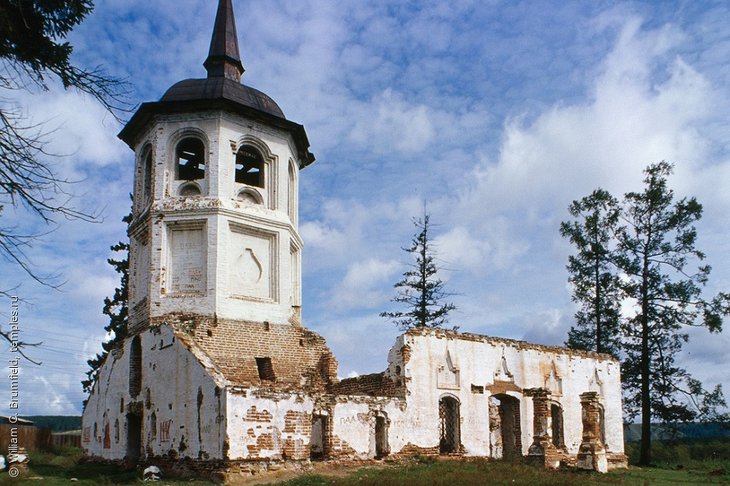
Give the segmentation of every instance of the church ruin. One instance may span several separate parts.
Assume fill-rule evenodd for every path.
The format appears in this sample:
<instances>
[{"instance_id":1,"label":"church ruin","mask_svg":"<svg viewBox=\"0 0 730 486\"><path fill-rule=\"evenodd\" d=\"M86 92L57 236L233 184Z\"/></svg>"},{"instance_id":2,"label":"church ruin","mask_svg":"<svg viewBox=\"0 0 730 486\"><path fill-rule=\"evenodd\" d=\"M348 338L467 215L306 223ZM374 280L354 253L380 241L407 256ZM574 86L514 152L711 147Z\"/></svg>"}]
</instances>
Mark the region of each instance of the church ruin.
<instances>
[{"instance_id":1,"label":"church ruin","mask_svg":"<svg viewBox=\"0 0 730 486\"><path fill-rule=\"evenodd\" d=\"M323 338L301 326L301 238L298 231L298 182L301 171L314 161L304 127L288 119L270 96L240 83L244 69L240 59L231 0L220 0L208 57L204 64L207 78L185 80L171 86L158 102L143 103L118 136L135 152L134 208L130 230L129 337L109 355L98 374L83 415L82 447L90 459L165 466L215 474L251 474L276 464L335 458L357 460L406 457L413 454L521 458L549 469L564 463L600 471L625 466L619 362L608 356L454 331L415 328L398 337L390 352L385 372L337 380L337 362Z\"/></svg>"}]
</instances>

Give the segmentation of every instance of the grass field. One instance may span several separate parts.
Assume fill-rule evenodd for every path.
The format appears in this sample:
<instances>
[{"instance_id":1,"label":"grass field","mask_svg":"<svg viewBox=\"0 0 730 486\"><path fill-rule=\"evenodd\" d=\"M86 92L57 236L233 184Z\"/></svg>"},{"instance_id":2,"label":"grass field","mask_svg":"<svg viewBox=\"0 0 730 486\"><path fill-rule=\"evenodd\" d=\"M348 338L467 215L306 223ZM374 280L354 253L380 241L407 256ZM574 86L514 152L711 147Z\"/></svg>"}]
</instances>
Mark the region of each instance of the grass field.
<instances>
[{"instance_id":1,"label":"grass field","mask_svg":"<svg viewBox=\"0 0 730 486\"><path fill-rule=\"evenodd\" d=\"M561 471L545 471L519 463L479 460L441 460L425 459L391 463L381 463L368 466L339 466L332 463L318 464L313 471L288 480L272 478L265 479L267 484L281 484L287 486L353 485L372 486L391 486L414 485L430 486L491 485L551 485L555 486L588 485L683 485L730 484L730 459L689 459L692 446L683 448L689 458L681 463L673 462L660 463L657 467L629 469L602 474L569 470ZM53 486L58 485L100 485L141 483L140 474L134 471L123 471L114 466L91 464L79 464L80 452L76 450L66 450L57 454L36 452L32 454L29 470L16 479L9 478L6 473L1 473L0 484ZM211 483L203 480L166 480L157 484L198 486Z\"/></svg>"}]
</instances>

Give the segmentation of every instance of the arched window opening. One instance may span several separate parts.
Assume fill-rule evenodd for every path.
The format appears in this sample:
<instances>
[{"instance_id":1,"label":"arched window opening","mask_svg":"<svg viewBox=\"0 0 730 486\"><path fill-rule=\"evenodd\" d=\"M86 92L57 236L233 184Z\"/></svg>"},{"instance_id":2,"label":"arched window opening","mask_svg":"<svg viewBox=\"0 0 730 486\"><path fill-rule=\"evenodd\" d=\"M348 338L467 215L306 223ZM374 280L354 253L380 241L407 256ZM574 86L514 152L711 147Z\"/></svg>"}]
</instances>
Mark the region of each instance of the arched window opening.
<instances>
[{"instance_id":1,"label":"arched window opening","mask_svg":"<svg viewBox=\"0 0 730 486\"><path fill-rule=\"evenodd\" d=\"M550 407L551 411L551 429L552 443L556 448L560 448L564 447L564 436L563 413L562 407L556 403L551 403Z\"/></svg>"},{"instance_id":2,"label":"arched window opening","mask_svg":"<svg viewBox=\"0 0 730 486\"><path fill-rule=\"evenodd\" d=\"M446 454L459 452L460 448L460 426L459 403L457 399L449 396L445 396L439 400L439 428L440 432L439 451L442 454Z\"/></svg>"},{"instance_id":3,"label":"arched window opening","mask_svg":"<svg viewBox=\"0 0 730 486\"><path fill-rule=\"evenodd\" d=\"M138 396L141 390L142 380L142 356L141 341L139 336L136 336L132 341L130 348L129 369L129 392L132 397Z\"/></svg>"},{"instance_id":4,"label":"arched window opening","mask_svg":"<svg viewBox=\"0 0 730 486\"><path fill-rule=\"evenodd\" d=\"M264 162L263 157L259 151L254 147L250 145L244 145L238 151L236 156L235 175L235 182L262 188L264 187Z\"/></svg>"},{"instance_id":5,"label":"arched window opening","mask_svg":"<svg viewBox=\"0 0 730 486\"><path fill-rule=\"evenodd\" d=\"M151 200L152 192L152 163L153 159L151 150L148 150L144 158L143 171L142 201L143 201L145 205Z\"/></svg>"},{"instance_id":6,"label":"arched window opening","mask_svg":"<svg viewBox=\"0 0 730 486\"><path fill-rule=\"evenodd\" d=\"M200 139L193 137L188 137L179 142L176 149L176 180L196 180L205 178L205 172L206 168L205 159L205 148L203 143Z\"/></svg>"},{"instance_id":7,"label":"arched window opening","mask_svg":"<svg viewBox=\"0 0 730 486\"><path fill-rule=\"evenodd\" d=\"M201 195L201 189L197 184L193 183L186 183L181 186L179 190L179 195L183 197L193 197Z\"/></svg>"}]
</instances>

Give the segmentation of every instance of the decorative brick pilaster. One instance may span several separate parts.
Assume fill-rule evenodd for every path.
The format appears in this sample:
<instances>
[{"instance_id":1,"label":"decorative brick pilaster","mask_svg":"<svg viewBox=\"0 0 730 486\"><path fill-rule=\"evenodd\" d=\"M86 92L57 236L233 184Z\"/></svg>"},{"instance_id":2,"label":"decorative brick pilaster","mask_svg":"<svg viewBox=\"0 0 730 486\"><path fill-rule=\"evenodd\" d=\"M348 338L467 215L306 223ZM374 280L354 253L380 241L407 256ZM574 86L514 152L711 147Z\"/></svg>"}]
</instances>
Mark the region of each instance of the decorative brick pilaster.
<instances>
[{"instance_id":1,"label":"decorative brick pilaster","mask_svg":"<svg viewBox=\"0 0 730 486\"><path fill-rule=\"evenodd\" d=\"M600 426L600 406L597 392L587 392L580 395L582 410L582 419L583 429L582 440L577 457L577 468L589 470L593 470L604 473L607 472L607 458L604 445L601 441Z\"/></svg>"},{"instance_id":2,"label":"decorative brick pilaster","mask_svg":"<svg viewBox=\"0 0 730 486\"><path fill-rule=\"evenodd\" d=\"M546 389L542 388L533 388L525 390L525 394L532 397L533 401L534 416L533 421L533 442L529 448L527 459L529 463L548 469L554 469L558 468L560 463L557 450L553 444L550 433L549 422L551 415L549 399L550 392Z\"/></svg>"}]
</instances>

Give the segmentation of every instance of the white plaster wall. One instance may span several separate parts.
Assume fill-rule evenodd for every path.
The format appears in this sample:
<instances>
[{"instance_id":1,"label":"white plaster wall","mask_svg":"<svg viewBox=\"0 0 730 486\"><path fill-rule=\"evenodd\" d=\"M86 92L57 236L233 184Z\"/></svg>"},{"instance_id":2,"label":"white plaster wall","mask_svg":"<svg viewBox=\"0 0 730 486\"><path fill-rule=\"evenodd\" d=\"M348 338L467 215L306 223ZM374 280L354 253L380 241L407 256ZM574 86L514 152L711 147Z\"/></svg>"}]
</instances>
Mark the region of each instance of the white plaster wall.
<instances>
[{"instance_id":1,"label":"white plaster wall","mask_svg":"<svg viewBox=\"0 0 730 486\"><path fill-rule=\"evenodd\" d=\"M89 397L82 416L82 447L86 455L108 459L123 459L126 453L126 422L125 415L119 407L123 399L125 404L129 403L128 382L129 369L128 362L128 342L123 352L114 352L110 354L99 371L98 378ZM111 449L104 448L103 437L106 424L113 424L119 420L119 438L111 437Z\"/></svg>"},{"instance_id":2,"label":"white plaster wall","mask_svg":"<svg viewBox=\"0 0 730 486\"><path fill-rule=\"evenodd\" d=\"M334 412L332 420L332 433L355 451L358 459L373 459L376 455L375 428L375 418L378 413L387 418L388 426L387 436L390 452L395 453L399 451L408 443L409 430L414 424L408 423L405 411L405 403L403 399L359 397L351 396L347 397L338 397L338 401L334 408Z\"/></svg>"},{"instance_id":3,"label":"white plaster wall","mask_svg":"<svg viewBox=\"0 0 730 486\"><path fill-rule=\"evenodd\" d=\"M554 394L551 399L559 402L563 410L565 443L569 453L576 454L582 438L580 394L589 391L598 391L605 409L606 427L606 440L610 452L623 452L623 440L619 364L612 360L598 360L576 355L557 353L526 347L519 348L507 341L495 340L487 342L430 335L420 336L404 335L402 344L397 342L390 356L396 356L403 343L410 347L410 358L404 367L408 390L407 421L413 424L409 434L409 442L422 447L435 447L439 444L438 413L439 399L445 395L452 395L460 401L461 441L468 455L489 455L489 423L488 408L489 388L495 384L495 380L511 381L520 389L543 387L551 384L548 378L553 367L562 381L562 392ZM520 399L521 433L523 454L527 452L533 438L533 399L513 390L506 393ZM448 380L438 378L447 371L458 374L458 386L452 386ZM484 388L484 394L472 391L472 385Z\"/></svg>"},{"instance_id":4,"label":"white plaster wall","mask_svg":"<svg viewBox=\"0 0 730 486\"><path fill-rule=\"evenodd\" d=\"M207 372L191 352L176 339L169 327L163 326L141 334L142 360L142 387L138 396L132 397L129 393L129 362L131 339L126 341L122 352L110 357L102 367L94 391L90 396L82 418L82 446L87 455L115 460L123 459L127 452L126 416L132 402L142 402L142 450L153 455L163 455L174 449L180 457L215 459L222 458L225 435L226 393ZM104 426L110 422L111 438L108 449L104 447ZM120 426L118 440L114 433L114 424L118 419Z\"/></svg>"},{"instance_id":5,"label":"white plaster wall","mask_svg":"<svg viewBox=\"0 0 730 486\"><path fill-rule=\"evenodd\" d=\"M294 312L292 306L298 305L301 284L298 260L291 258L291 248L298 250L303 246L296 227L296 214L292 220L288 211L292 199L298 205L296 190L299 163L291 136L288 132L264 126L258 122L234 115L220 112L206 112L187 115L159 116L137 145L138 159L148 144L153 147L154 200L149 210L152 218L146 219L146 208L139 207L137 216L149 230L149 246L143 259L133 247L132 306L148 297L151 317L174 312L209 315L262 322L287 323ZM242 296L241 285L236 284L235 264L241 253L246 251L231 230L231 224L259 230L274 237L276 244L272 255L265 264L265 273L273 280L270 293L259 289ZM203 273L205 283L198 287L188 286L186 292L172 286L172 279L182 271L178 268L171 268L170 229L174 224L189 224L195 222L204 225ZM174 158L176 144L185 136L197 136L204 141L207 152L206 179L195 181L202 189L202 197L185 198L177 196L181 181L175 181ZM236 196L243 185L234 182L236 149L245 143L254 143L261 148L268 163L267 170L268 188L249 188L260 192L265 203L258 205L237 201ZM294 187L290 188L289 177L290 160L294 171ZM139 244L133 239L132 246Z\"/></svg>"},{"instance_id":6,"label":"white plaster wall","mask_svg":"<svg viewBox=\"0 0 730 486\"><path fill-rule=\"evenodd\" d=\"M258 396L255 389L237 392L230 392L227 397L228 420L227 418L228 456L230 460L269 458L281 459L285 444L289 439L300 454L309 458L308 448L311 431L311 414L314 404L309 396L302 394L282 394Z\"/></svg>"}]
</instances>

